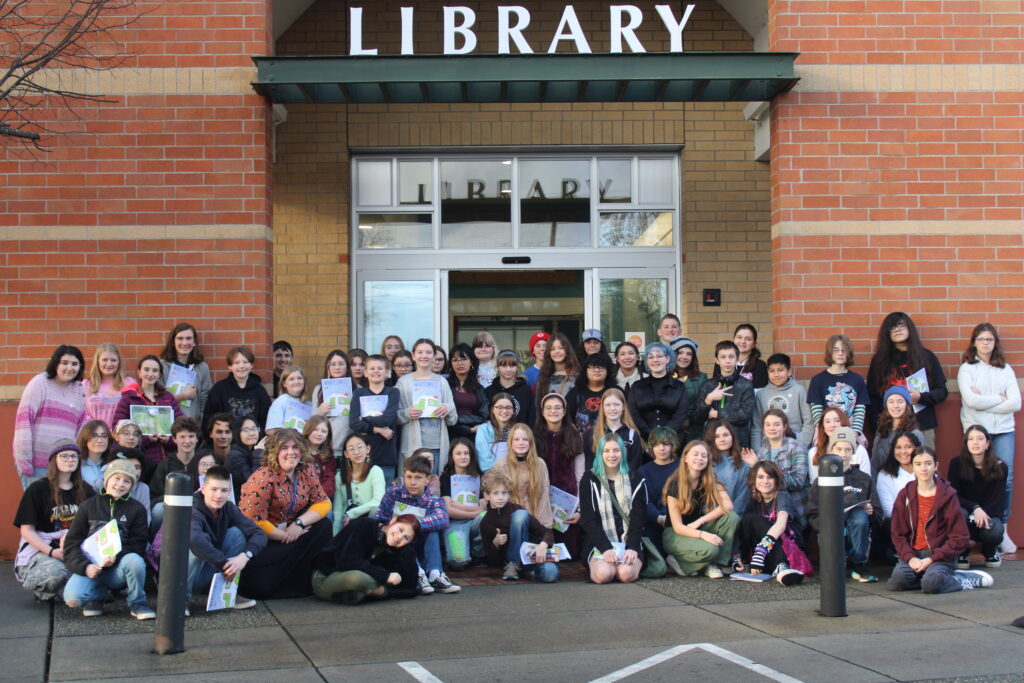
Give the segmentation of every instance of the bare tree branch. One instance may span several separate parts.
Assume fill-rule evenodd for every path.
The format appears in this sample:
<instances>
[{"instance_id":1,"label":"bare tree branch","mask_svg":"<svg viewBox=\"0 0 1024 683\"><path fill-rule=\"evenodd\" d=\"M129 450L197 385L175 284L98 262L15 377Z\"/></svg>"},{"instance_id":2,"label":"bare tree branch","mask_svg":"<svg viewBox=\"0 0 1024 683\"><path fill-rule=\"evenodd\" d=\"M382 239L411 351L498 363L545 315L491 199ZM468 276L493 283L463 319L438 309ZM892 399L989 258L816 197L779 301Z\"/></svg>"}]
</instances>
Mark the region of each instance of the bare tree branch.
<instances>
[{"instance_id":1,"label":"bare tree branch","mask_svg":"<svg viewBox=\"0 0 1024 683\"><path fill-rule=\"evenodd\" d=\"M56 132L31 115L46 103L54 102L78 118L73 106L78 102L113 102L102 93L85 92L73 79L82 77L83 72L109 70L122 64L129 56L116 35L141 17L134 0L69 0L59 3L46 3L29 0L0 0L0 139L30 140L39 147L40 134L25 128L34 128L46 132Z\"/></svg>"}]
</instances>

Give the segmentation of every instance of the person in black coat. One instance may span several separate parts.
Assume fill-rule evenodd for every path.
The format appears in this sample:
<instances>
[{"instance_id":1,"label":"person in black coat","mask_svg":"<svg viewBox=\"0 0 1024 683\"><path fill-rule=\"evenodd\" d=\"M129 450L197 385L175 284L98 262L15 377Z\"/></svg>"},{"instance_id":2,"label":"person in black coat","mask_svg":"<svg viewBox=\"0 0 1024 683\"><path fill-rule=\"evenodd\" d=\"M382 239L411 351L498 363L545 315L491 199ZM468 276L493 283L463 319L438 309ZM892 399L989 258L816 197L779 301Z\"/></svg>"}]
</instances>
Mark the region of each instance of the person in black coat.
<instances>
[{"instance_id":1,"label":"person in black coat","mask_svg":"<svg viewBox=\"0 0 1024 683\"><path fill-rule=\"evenodd\" d=\"M420 525L416 516L403 513L385 524L368 517L351 519L316 558L312 582L315 595L324 600L354 605L368 598L410 598L418 595L417 584L418 571L413 541L419 533Z\"/></svg>"},{"instance_id":2,"label":"person in black coat","mask_svg":"<svg viewBox=\"0 0 1024 683\"><path fill-rule=\"evenodd\" d=\"M627 398L629 410L644 440L648 439L653 428L665 426L674 429L683 441L687 432L688 400L684 384L674 379L668 372L670 359L675 359L668 346L660 343L653 343L647 346L646 358L650 375L639 380L633 384Z\"/></svg>"}]
</instances>

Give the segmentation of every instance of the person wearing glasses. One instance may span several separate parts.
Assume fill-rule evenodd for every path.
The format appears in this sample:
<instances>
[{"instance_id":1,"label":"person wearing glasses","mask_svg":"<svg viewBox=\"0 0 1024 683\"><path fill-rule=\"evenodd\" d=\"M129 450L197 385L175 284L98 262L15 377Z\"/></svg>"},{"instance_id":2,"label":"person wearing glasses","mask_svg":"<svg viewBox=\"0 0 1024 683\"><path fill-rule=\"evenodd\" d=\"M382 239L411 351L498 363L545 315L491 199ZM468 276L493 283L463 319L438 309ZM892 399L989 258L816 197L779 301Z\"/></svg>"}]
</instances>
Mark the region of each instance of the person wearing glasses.
<instances>
[{"instance_id":1,"label":"person wearing glasses","mask_svg":"<svg viewBox=\"0 0 1024 683\"><path fill-rule=\"evenodd\" d=\"M87 422L81 429L76 442L81 456L80 475L85 483L97 490L101 489L103 482L103 469L110 457L111 441L109 430L105 421L98 419Z\"/></svg>"},{"instance_id":2,"label":"person wearing glasses","mask_svg":"<svg viewBox=\"0 0 1024 683\"><path fill-rule=\"evenodd\" d=\"M957 381L962 400L960 413L962 426L965 432L973 425L983 426L990 436L992 453L1008 467L1002 517L1004 531L1009 516L1013 479L1013 470L1015 446L1014 413L1020 411L1022 406L1020 389L1013 369L1006 362L996 328L988 322L977 325L972 332L970 342L962 357L963 363L958 370ZM1002 553L1013 553L1016 547L1005 533L1001 549Z\"/></svg>"},{"instance_id":3,"label":"person wearing glasses","mask_svg":"<svg viewBox=\"0 0 1024 683\"><path fill-rule=\"evenodd\" d=\"M923 346L917 328L912 320L906 313L894 312L885 317L879 329L875 353L871 361L867 378L867 385L872 404L870 413L871 427L876 427L879 414L884 409L883 396L892 385L903 385L908 387L915 410L918 424L929 447L934 448L937 422L935 406L948 398L946 379L940 363L934 353ZM916 381L923 369L927 382L926 388Z\"/></svg>"},{"instance_id":4,"label":"person wearing glasses","mask_svg":"<svg viewBox=\"0 0 1024 683\"><path fill-rule=\"evenodd\" d=\"M32 590L38 600L45 601L52 600L60 594L70 574L64 563L63 539L82 502L94 494L93 489L83 481L80 468L81 452L78 446L69 440L58 440L53 446L48 456L47 476L33 482L24 493L14 519L14 525L19 527L21 537L14 567L15 576L25 589Z\"/></svg>"},{"instance_id":5,"label":"person wearing glasses","mask_svg":"<svg viewBox=\"0 0 1024 683\"><path fill-rule=\"evenodd\" d=\"M636 424L645 442L654 428L667 426L675 430L681 440L686 436L688 405L688 399L684 384L674 379L669 372L670 361L674 366L674 355L669 347L657 341L647 346L645 355L650 375L634 383L627 398L629 412Z\"/></svg>"}]
</instances>

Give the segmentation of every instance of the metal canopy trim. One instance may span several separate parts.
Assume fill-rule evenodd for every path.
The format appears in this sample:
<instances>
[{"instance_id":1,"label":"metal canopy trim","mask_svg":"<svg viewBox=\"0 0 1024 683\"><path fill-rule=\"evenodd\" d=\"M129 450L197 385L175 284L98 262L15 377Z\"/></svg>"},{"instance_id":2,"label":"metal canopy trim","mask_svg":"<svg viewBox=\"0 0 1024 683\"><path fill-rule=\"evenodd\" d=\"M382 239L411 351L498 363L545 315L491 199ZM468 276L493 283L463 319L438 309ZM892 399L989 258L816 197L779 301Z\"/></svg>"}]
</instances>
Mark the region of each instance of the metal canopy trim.
<instances>
[{"instance_id":1,"label":"metal canopy trim","mask_svg":"<svg viewBox=\"0 0 1024 683\"><path fill-rule=\"evenodd\" d=\"M546 102L761 101L789 91L800 79L794 76L794 62L799 53L787 52L756 53L688 52L680 53L486 55L442 55L375 57L316 56L306 57L255 57L259 79L252 84L255 90L276 103L439 103Z\"/></svg>"}]
</instances>

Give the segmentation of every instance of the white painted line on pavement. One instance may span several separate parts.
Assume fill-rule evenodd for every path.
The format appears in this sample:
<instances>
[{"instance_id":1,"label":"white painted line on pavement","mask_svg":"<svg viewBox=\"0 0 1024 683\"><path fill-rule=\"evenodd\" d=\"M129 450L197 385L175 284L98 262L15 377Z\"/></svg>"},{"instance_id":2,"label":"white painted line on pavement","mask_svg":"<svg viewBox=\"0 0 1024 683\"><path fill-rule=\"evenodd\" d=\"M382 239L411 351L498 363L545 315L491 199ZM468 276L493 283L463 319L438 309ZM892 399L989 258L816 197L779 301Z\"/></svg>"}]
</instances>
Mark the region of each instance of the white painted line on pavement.
<instances>
[{"instance_id":1,"label":"white painted line on pavement","mask_svg":"<svg viewBox=\"0 0 1024 683\"><path fill-rule=\"evenodd\" d=\"M677 646L591 681L591 683L612 683L650 668L694 649L700 649L780 683L802 683L800 680L781 673L728 650L709 643L698 643Z\"/></svg>"},{"instance_id":2,"label":"white painted line on pavement","mask_svg":"<svg viewBox=\"0 0 1024 683\"><path fill-rule=\"evenodd\" d=\"M421 683L442 683L442 681L417 662L413 661L399 662L397 664L415 679Z\"/></svg>"}]
</instances>

